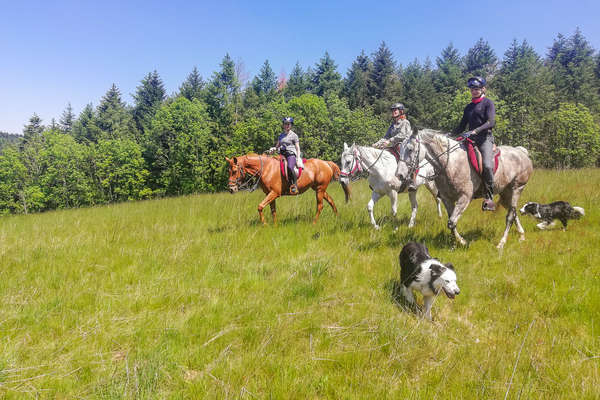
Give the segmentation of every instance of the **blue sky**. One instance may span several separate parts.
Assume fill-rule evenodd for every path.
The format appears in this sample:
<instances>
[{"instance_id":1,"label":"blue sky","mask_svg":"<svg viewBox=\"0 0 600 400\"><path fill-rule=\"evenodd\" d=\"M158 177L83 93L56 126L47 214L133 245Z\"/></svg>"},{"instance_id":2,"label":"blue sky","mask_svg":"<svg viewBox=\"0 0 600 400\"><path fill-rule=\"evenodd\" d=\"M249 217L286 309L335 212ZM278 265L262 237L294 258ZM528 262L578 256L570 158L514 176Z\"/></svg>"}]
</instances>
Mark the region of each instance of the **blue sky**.
<instances>
[{"instance_id":1,"label":"blue sky","mask_svg":"<svg viewBox=\"0 0 600 400\"><path fill-rule=\"evenodd\" d=\"M305 68L316 64L327 50L343 76L361 50L371 55L384 40L398 63L405 65L417 58L422 62L428 57L433 61L451 41L463 56L481 36L488 41L500 60L513 39L527 40L542 57L559 33L570 37L578 26L595 50L600 49L600 1L490 1L486 2L438 1L416 2L388 1L270 1L236 2L224 0L216 2L150 1L25 1L0 0L0 131L19 133L35 111L47 124L53 117L58 119L70 101L76 115L90 101L95 106L113 83L119 87L125 101L132 103L131 95L140 81L147 73L156 69L164 82L168 93L174 93L195 65L205 80L210 79L226 53L243 66L250 79L256 75L267 58L276 74L289 73L297 61Z\"/></svg>"}]
</instances>

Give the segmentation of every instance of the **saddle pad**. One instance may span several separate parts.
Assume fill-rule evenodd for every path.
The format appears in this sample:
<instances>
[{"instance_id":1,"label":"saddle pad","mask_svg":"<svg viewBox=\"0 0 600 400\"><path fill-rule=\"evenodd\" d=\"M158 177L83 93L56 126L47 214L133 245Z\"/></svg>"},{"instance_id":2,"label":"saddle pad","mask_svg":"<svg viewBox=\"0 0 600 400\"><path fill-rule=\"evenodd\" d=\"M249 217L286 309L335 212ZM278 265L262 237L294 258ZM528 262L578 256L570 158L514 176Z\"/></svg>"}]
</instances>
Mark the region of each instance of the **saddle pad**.
<instances>
[{"instance_id":1,"label":"saddle pad","mask_svg":"<svg viewBox=\"0 0 600 400\"><path fill-rule=\"evenodd\" d=\"M284 156L280 155L279 157L280 163L280 168L282 176L287 180L288 180L287 169L287 160ZM302 174L303 168L296 167L298 168L298 178L297 176L298 180ZM304 164L307 160L304 158L302 158Z\"/></svg>"},{"instance_id":2,"label":"saddle pad","mask_svg":"<svg viewBox=\"0 0 600 400\"><path fill-rule=\"evenodd\" d=\"M466 143L466 145L469 162L478 174L482 174L481 159L481 154L479 150L474 145L472 139L468 139L462 143ZM498 168L499 162L499 157L501 153L500 149L494 145L494 166L493 173L495 174Z\"/></svg>"}]
</instances>

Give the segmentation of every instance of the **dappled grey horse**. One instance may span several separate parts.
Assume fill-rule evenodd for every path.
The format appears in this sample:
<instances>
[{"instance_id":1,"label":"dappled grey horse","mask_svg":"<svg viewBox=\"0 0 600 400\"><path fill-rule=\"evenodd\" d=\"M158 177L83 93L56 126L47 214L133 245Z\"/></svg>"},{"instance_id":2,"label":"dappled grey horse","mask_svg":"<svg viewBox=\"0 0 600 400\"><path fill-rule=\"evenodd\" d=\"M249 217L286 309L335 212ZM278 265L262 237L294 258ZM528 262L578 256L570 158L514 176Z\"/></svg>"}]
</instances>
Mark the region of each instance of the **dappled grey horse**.
<instances>
[{"instance_id":1,"label":"dappled grey horse","mask_svg":"<svg viewBox=\"0 0 600 400\"><path fill-rule=\"evenodd\" d=\"M367 206L371 222L375 229L379 229L373 214L374 205L381 198L386 195L390 197L391 202L392 214L395 218L397 211L397 199L398 193L404 191L407 185L396 177L397 162L395 157L390 152L372 147L358 146L354 143L351 147L344 143L344 150L341 157L341 165L340 182L348 184L350 178L360 172L366 171L369 175L368 180L372 193L371 199ZM438 216L441 217L441 205L440 200L437 196L438 191L433 181L426 178L435 172L431 166L426 166L418 175L416 181L416 187L425 184L436 200L437 204ZM416 191L408 191L412 210L408 227L414 227L418 206L416 195Z\"/></svg>"},{"instance_id":2,"label":"dappled grey horse","mask_svg":"<svg viewBox=\"0 0 600 400\"><path fill-rule=\"evenodd\" d=\"M466 246L466 242L458 232L456 226L459 219L469 204L473 199L483 197L484 186L481 176L470 166L466 152L457 141L451 139L445 134L436 130L425 129L406 139L402 144L401 159L398 165L398 175L402 179L412 175L414 170L425 164L431 164L436 171L435 180L440 196L446 208L449 217L447 225L459 243ZM528 155L528 151L523 147L499 146L501 152L498 169L494 175L494 193L500 194L500 202L508 211L506 217L506 227L502 238L497 246L500 250L505 245L510 228L514 222L520 235L520 240L524 240L524 230L520 222L516 211L519 198L533 170L532 163Z\"/></svg>"}]
</instances>

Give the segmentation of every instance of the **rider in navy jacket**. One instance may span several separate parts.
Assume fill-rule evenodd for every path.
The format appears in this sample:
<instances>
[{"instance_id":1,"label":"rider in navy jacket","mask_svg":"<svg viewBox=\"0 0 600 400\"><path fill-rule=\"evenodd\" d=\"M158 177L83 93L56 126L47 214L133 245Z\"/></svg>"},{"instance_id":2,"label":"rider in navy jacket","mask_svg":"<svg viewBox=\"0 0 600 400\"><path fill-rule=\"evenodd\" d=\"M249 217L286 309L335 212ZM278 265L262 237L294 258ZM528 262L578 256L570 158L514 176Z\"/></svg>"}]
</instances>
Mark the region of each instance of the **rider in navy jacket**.
<instances>
[{"instance_id":1,"label":"rider in navy jacket","mask_svg":"<svg viewBox=\"0 0 600 400\"><path fill-rule=\"evenodd\" d=\"M482 155L483 171L482 175L485 187L485 198L482 207L483 211L494 211L496 207L493 201L493 145L494 141L492 133L492 129L495 125L495 107L493 102L485 96L485 92L486 80L481 77L473 77L468 80L467 85L471 91L472 98L472 102L467 105L464 110L462 119L454 134L458 134L464 131L468 123L469 131L460 135L463 139L469 137L479 149Z\"/></svg>"}]
</instances>

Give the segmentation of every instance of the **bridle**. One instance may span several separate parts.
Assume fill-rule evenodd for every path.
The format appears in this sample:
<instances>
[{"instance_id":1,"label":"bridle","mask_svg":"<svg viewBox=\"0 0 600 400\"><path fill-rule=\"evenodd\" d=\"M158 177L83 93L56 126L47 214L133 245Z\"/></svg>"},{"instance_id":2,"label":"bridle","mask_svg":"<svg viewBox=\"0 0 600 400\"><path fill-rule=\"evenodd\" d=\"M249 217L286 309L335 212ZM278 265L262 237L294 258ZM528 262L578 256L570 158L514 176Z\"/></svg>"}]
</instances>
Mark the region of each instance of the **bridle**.
<instances>
[{"instance_id":1,"label":"bridle","mask_svg":"<svg viewBox=\"0 0 600 400\"><path fill-rule=\"evenodd\" d=\"M359 179L354 177L358 170L358 173L363 172L361 165L360 159L357 148L353 148L352 155L353 166L351 170L348 172L340 171L340 177L344 177Z\"/></svg>"},{"instance_id":2,"label":"bridle","mask_svg":"<svg viewBox=\"0 0 600 400\"><path fill-rule=\"evenodd\" d=\"M354 175L358 171L359 173L364 172L368 172L379 160L383 154L385 150L381 150L378 157L376 159L372 164L365 168L361 167L361 157L359 149L353 145L353 151L352 153L354 165L351 171L347 172L341 171L339 176L346 177L356 179L360 179Z\"/></svg>"},{"instance_id":3,"label":"bridle","mask_svg":"<svg viewBox=\"0 0 600 400\"><path fill-rule=\"evenodd\" d=\"M228 186L236 186L238 190L246 190L250 192L254 191L258 186L262 174L263 166L262 159L259 154L260 169L254 174L246 171L242 165L239 165L238 168L239 173L237 177L233 181L230 177L229 181Z\"/></svg>"},{"instance_id":4,"label":"bridle","mask_svg":"<svg viewBox=\"0 0 600 400\"><path fill-rule=\"evenodd\" d=\"M413 177L417 175L428 180L432 180L440 174L438 172L432 176L428 176L418 175L419 170L423 168L425 165L429 164L433 166L435 171L441 169L439 161L441 156L442 157L445 153L447 158L446 165L448 164L449 158L450 153L456 150L460 147L460 142L450 148L449 142L446 150L441 153L437 155L434 154L432 155L427 152L422 163L419 162L421 148L420 141L417 135L414 140L417 144L417 149L416 156L411 158L408 162L404 161L407 165L408 169L408 176ZM403 148L404 146L407 144L403 144Z\"/></svg>"}]
</instances>

